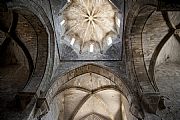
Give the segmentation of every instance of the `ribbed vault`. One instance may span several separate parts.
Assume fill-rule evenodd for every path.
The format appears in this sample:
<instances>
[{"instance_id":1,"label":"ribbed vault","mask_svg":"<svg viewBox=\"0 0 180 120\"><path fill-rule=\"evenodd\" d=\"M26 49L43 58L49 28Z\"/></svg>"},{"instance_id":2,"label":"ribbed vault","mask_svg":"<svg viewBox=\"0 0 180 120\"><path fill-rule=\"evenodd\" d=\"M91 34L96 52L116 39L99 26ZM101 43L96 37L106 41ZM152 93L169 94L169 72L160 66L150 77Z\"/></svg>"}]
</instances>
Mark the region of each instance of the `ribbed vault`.
<instances>
[{"instance_id":1,"label":"ribbed vault","mask_svg":"<svg viewBox=\"0 0 180 120\"><path fill-rule=\"evenodd\" d=\"M102 76L95 73L85 73L74 78L61 85L56 93L52 99L50 103L50 107L51 111L43 118L46 119L50 119L49 117L51 116L55 117L51 119L65 120L95 120L93 119L102 120L127 120L125 119L130 118L133 116L128 112L129 106L129 104L126 97L115 83L107 78Z\"/></svg>"},{"instance_id":2,"label":"ribbed vault","mask_svg":"<svg viewBox=\"0 0 180 120\"><path fill-rule=\"evenodd\" d=\"M70 4L71 5L67 7L63 13L63 15L65 19L67 22L65 28L66 28L66 32L63 34L70 36L72 39L73 37L80 41L80 51L82 51L82 50L85 45L85 43L89 42L92 44L94 43L92 42L97 42L99 45L101 51L102 49L102 45L104 40L108 38L108 37L117 36L117 32L115 20L116 16L116 10L114 6L107 0L72 0Z\"/></svg>"},{"instance_id":3,"label":"ribbed vault","mask_svg":"<svg viewBox=\"0 0 180 120\"><path fill-rule=\"evenodd\" d=\"M101 115L95 113L91 113L93 114L90 114L79 120L110 120Z\"/></svg>"},{"instance_id":4,"label":"ribbed vault","mask_svg":"<svg viewBox=\"0 0 180 120\"><path fill-rule=\"evenodd\" d=\"M122 37L124 13L124 0L119 1L103 0L67 0L65 4L59 3L64 6L59 10L58 17L59 21L55 21L57 25L57 33L60 37L59 41L60 47L61 60L120 60L122 56L121 57L122 51Z\"/></svg>"},{"instance_id":5,"label":"ribbed vault","mask_svg":"<svg viewBox=\"0 0 180 120\"><path fill-rule=\"evenodd\" d=\"M125 99L121 94L120 91L116 88L114 83L109 80L108 79L96 74L92 73L88 73L81 75L73 79L67 83L60 89L56 95L57 99L59 95L64 97L64 108L63 113L59 115L59 119L62 119L61 117L64 115L63 120L78 120L82 119L86 116L91 113L95 113L100 115L107 119L115 120L119 120L121 116L121 102L126 100Z\"/></svg>"}]
</instances>

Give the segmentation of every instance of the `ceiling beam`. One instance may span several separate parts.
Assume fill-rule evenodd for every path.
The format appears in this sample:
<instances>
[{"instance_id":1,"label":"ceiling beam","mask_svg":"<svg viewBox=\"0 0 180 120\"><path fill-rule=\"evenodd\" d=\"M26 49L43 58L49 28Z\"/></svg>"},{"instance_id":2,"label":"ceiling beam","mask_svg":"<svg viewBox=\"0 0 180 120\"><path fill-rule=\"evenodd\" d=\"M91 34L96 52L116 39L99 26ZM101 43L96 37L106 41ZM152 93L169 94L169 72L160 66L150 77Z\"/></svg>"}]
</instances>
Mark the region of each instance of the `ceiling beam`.
<instances>
[{"instance_id":1,"label":"ceiling beam","mask_svg":"<svg viewBox=\"0 0 180 120\"><path fill-rule=\"evenodd\" d=\"M93 94L89 94L85 96L77 106L74 110L72 114L69 119L70 120L74 120L75 117L81 108Z\"/></svg>"},{"instance_id":2,"label":"ceiling beam","mask_svg":"<svg viewBox=\"0 0 180 120\"><path fill-rule=\"evenodd\" d=\"M100 114L93 112L91 113L90 113L81 118L80 119L80 120L84 120L91 115L95 115L99 117L100 117L100 120L102 117L102 120L111 120L111 119L104 116Z\"/></svg>"},{"instance_id":3,"label":"ceiling beam","mask_svg":"<svg viewBox=\"0 0 180 120\"><path fill-rule=\"evenodd\" d=\"M61 89L57 91L57 92L53 97L53 99L63 92L70 90L78 90L91 94L91 90L81 87L77 86L70 86L62 88Z\"/></svg>"},{"instance_id":4,"label":"ceiling beam","mask_svg":"<svg viewBox=\"0 0 180 120\"><path fill-rule=\"evenodd\" d=\"M99 95L95 94L94 95L100 103L103 103L101 104L105 107L103 107L106 111L108 113L108 117L109 115L112 120L114 119L114 117L111 111L109 111L107 104L105 102Z\"/></svg>"},{"instance_id":5,"label":"ceiling beam","mask_svg":"<svg viewBox=\"0 0 180 120\"><path fill-rule=\"evenodd\" d=\"M102 86L96 89L90 90L86 88L78 86L67 86L60 89L59 89L53 97L53 99L63 92L71 89L78 90L82 90L80 91L86 92L90 94L95 94L102 91L109 90L114 90L120 93L121 94L128 100L125 95L119 88L120 87L118 87L114 85L104 85L106 86Z\"/></svg>"}]
</instances>

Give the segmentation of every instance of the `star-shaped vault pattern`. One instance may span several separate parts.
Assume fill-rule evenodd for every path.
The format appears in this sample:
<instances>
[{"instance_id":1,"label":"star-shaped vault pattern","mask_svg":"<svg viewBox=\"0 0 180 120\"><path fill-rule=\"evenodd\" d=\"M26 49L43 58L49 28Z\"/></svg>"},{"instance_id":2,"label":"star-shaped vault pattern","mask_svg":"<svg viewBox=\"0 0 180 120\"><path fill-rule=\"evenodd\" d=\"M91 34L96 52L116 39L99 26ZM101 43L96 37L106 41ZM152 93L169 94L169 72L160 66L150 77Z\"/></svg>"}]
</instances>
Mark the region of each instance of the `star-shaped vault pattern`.
<instances>
[{"instance_id":1,"label":"star-shaped vault pattern","mask_svg":"<svg viewBox=\"0 0 180 120\"><path fill-rule=\"evenodd\" d=\"M117 35L116 25L115 21L116 11L113 5L107 0L72 0L70 5L64 10L63 15L66 21L65 31L65 35L69 36L72 38L78 38L76 39L80 40L80 53L87 42L93 42L98 43L101 51L102 49L103 40L105 40L108 38L106 37Z\"/></svg>"}]
</instances>

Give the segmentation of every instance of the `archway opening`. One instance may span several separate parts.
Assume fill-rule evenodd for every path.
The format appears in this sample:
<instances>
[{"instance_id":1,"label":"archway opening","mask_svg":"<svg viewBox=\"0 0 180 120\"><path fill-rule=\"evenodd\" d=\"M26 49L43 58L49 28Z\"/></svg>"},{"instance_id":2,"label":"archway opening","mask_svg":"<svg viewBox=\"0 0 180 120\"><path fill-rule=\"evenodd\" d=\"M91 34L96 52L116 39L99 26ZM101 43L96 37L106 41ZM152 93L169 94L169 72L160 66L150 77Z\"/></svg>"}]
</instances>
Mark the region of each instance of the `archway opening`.
<instances>
[{"instance_id":1,"label":"archway opening","mask_svg":"<svg viewBox=\"0 0 180 120\"><path fill-rule=\"evenodd\" d=\"M17 101L16 97L18 93L24 90L24 88L28 86L28 83L36 77L36 83L41 81L45 71L48 54L48 34L45 28L39 18L35 14L30 11L26 10L22 8L9 8L7 12L1 12L0 25L0 86L1 91L0 96L1 103L0 104L0 118L3 119L7 117L12 117L14 112L15 114L18 110L19 106L17 106ZM30 90L33 92L37 90L37 88L30 86L31 88ZM8 112L12 112L11 116L7 116ZM37 81L37 75L40 78ZM38 87L38 85L35 86Z\"/></svg>"},{"instance_id":2,"label":"archway opening","mask_svg":"<svg viewBox=\"0 0 180 120\"><path fill-rule=\"evenodd\" d=\"M180 76L180 52L179 54L180 48L179 26L180 23L179 18L180 11L162 12L158 11L154 11L150 16L147 21L144 27L144 29L142 35L143 52L145 64L150 77L152 78L157 85L157 86L162 97L161 99L162 105L158 107L160 108L158 112L162 118L170 119L174 119L178 118L179 96L179 91L180 91L179 87L180 81L179 82ZM176 114L171 114L167 115L166 113L169 113L169 111L173 111L171 112Z\"/></svg>"},{"instance_id":3,"label":"archway opening","mask_svg":"<svg viewBox=\"0 0 180 120\"><path fill-rule=\"evenodd\" d=\"M58 89L55 93L50 102L50 110L47 115L44 116L43 119L48 120L52 119L57 120L92 120L96 119L103 120L129 120L133 118L132 114L129 111L129 109L130 105L128 100L124 93L120 90L116 83L105 77L97 74L95 73L88 72L75 77L69 80L60 86L56 85Z\"/></svg>"}]
</instances>

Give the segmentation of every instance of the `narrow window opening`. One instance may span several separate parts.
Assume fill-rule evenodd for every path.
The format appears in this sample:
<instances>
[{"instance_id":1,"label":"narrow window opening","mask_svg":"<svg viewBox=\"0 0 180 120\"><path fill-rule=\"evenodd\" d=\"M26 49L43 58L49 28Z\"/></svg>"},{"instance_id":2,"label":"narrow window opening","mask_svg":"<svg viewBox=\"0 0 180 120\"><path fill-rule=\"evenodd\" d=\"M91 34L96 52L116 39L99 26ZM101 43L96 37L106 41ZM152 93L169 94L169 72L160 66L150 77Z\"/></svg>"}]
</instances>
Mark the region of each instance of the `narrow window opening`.
<instances>
[{"instance_id":1,"label":"narrow window opening","mask_svg":"<svg viewBox=\"0 0 180 120\"><path fill-rule=\"evenodd\" d=\"M110 37L109 36L107 42L108 46L112 44L112 38Z\"/></svg>"},{"instance_id":2,"label":"narrow window opening","mask_svg":"<svg viewBox=\"0 0 180 120\"><path fill-rule=\"evenodd\" d=\"M75 40L75 39L76 38L72 38L71 42L70 43L73 47Z\"/></svg>"},{"instance_id":3,"label":"narrow window opening","mask_svg":"<svg viewBox=\"0 0 180 120\"><path fill-rule=\"evenodd\" d=\"M120 27L121 22L119 18L117 18L117 26Z\"/></svg>"},{"instance_id":4,"label":"narrow window opening","mask_svg":"<svg viewBox=\"0 0 180 120\"><path fill-rule=\"evenodd\" d=\"M61 26L65 23L65 21L66 20L61 21L61 24L60 22Z\"/></svg>"},{"instance_id":5,"label":"narrow window opening","mask_svg":"<svg viewBox=\"0 0 180 120\"><path fill-rule=\"evenodd\" d=\"M94 45L92 43L90 46L90 52L93 52L94 50Z\"/></svg>"}]
</instances>

